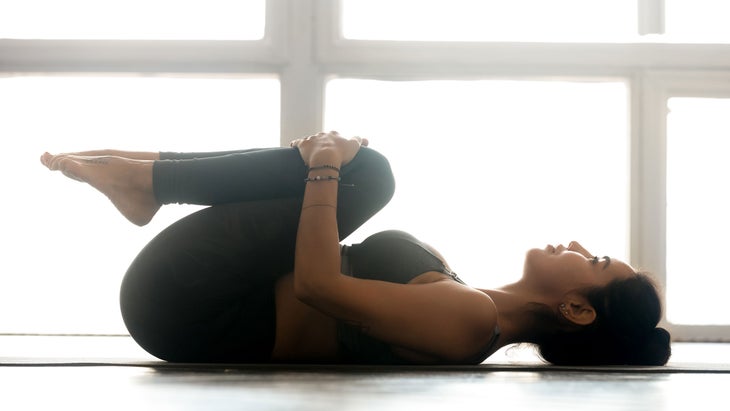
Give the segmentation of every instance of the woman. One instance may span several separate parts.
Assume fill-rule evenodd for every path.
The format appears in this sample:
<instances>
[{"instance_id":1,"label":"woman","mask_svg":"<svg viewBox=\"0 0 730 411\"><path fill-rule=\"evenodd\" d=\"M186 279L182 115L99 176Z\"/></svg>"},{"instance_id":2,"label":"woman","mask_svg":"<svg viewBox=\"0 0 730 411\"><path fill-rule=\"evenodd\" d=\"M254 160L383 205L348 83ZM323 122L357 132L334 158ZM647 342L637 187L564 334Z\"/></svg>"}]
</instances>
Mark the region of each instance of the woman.
<instances>
[{"instance_id":1,"label":"woman","mask_svg":"<svg viewBox=\"0 0 730 411\"><path fill-rule=\"evenodd\" d=\"M619 260L594 256L576 242L527 251L522 279L500 288L480 290L467 286L450 269L441 255L423 242L401 231L386 231L372 235L360 244L340 245L341 241L384 206L393 194L394 182L387 160L358 138L346 139L331 131L293 141L290 148L211 153L144 153L107 150L55 155L45 153L40 159L45 166L91 185L106 195L125 217L139 226L149 222L162 205L174 202L212 205L163 229L141 252L127 271L121 287L121 309L128 331L144 349L163 360L181 362L291 362L477 364L508 343L535 343L544 359L558 365L619 364L664 365L670 355L669 334L657 325L662 313L654 283Z\"/></svg>"}]
</instances>

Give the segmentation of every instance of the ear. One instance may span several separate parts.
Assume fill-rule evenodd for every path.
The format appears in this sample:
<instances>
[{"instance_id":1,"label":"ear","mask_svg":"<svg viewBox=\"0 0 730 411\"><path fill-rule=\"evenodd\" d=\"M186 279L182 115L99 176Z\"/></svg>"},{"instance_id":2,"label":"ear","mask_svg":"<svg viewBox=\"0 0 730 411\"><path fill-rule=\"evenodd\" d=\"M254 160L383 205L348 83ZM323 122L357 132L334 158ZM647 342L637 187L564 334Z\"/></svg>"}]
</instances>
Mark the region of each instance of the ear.
<instances>
[{"instance_id":1,"label":"ear","mask_svg":"<svg viewBox=\"0 0 730 411\"><path fill-rule=\"evenodd\" d=\"M585 297L577 293L569 293L564 296L559 306L559 313L569 321L577 325L585 326L594 322L597 314L594 308Z\"/></svg>"}]
</instances>

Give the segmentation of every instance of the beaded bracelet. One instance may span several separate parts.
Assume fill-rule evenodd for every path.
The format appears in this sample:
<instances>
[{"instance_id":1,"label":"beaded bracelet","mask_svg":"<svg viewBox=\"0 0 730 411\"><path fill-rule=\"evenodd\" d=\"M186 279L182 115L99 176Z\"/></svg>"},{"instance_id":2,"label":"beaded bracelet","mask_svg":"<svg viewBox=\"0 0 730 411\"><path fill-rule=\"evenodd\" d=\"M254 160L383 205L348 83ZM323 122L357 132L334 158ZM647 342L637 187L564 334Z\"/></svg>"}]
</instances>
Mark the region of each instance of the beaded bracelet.
<instances>
[{"instance_id":1,"label":"beaded bracelet","mask_svg":"<svg viewBox=\"0 0 730 411\"><path fill-rule=\"evenodd\" d=\"M332 165L324 164L326 165L322 165L308 168L308 172L316 170L325 169L330 169L340 173L340 169L337 167Z\"/></svg>"},{"instance_id":2,"label":"beaded bracelet","mask_svg":"<svg viewBox=\"0 0 730 411\"><path fill-rule=\"evenodd\" d=\"M305 184L306 182L331 181L341 181L341 178L338 176L315 176L313 177L308 177L304 179Z\"/></svg>"}]
</instances>

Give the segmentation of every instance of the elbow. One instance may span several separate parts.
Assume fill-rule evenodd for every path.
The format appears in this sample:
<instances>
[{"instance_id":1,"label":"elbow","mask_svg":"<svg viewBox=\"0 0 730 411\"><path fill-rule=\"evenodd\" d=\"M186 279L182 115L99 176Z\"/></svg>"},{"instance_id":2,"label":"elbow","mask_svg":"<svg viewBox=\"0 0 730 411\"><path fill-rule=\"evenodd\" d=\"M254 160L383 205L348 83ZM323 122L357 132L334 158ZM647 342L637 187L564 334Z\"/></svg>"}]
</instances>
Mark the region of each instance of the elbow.
<instances>
[{"instance_id":1,"label":"elbow","mask_svg":"<svg viewBox=\"0 0 730 411\"><path fill-rule=\"evenodd\" d=\"M306 276L298 275L295 270L294 277L294 296L300 301L314 308L318 308L332 299L332 296L337 294L336 290L337 274L327 278L310 279Z\"/></svg>"},{"instance_id":2,"label":"elbow","mask_svg":"<svg viewBox=\"0 0 730 411\"><path fill-rule=\"evenodd\" d=\"M296 298L300 301L311 306L311 302L314 298L313 296L314 292L313 290L314 288L311 283L300 279L302 276L295 273L294 278L294 293Z\"/></svg>"},{"instance_id":3,"label":"elbow","mask_svg":"<svg viewBox=\"0 0 730 411\"><path fill-rule=\"evenodd\" d=\"M308 305L313 306L320 297L324 286L317 281L311 279L307 279L309 276L299 274L295 272L294 277L294 293L296 298L300 301Z\"/></svg>"}]
</instances>

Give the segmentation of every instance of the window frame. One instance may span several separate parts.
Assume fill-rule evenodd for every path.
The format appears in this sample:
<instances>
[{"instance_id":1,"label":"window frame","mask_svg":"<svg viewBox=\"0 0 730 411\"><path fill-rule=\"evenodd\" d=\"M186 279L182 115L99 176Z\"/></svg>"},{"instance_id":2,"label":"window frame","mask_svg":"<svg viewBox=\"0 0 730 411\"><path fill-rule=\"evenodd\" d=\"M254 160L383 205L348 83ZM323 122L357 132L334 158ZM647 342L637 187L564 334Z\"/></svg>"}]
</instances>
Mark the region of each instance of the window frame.
<instances>
[{"instance_id":1,"label":"window frame","mask_svg":"<svg viewBox=\"0 0 730 411\"><path fill-rule=\"evenodd\" d=\"M640 230L638 238L635 264L653 268L662 286L666 285L666 253L667 217L666 213L667 191L667 121L669 112L668 103L669 99L675 97L720 98L730 98L730 71L684 71L670 70L652 71L645 74L642 105L645 109L640 142L643 154L640 162L637 166L642 177L639 183L641 189L637 191L641 204L637 224ZM703 325L677 324L669 322L665 317L663 322L672 332L674 339L681 341L730 341L730 325ZM700 287L708 285L699 284Z\"/></svg>"},{"instance_id":2,"label":"window frame","mask_svg":"<svg viewBox=\"0 0 730 411\"><path fill-rule=\"evenodd\" d=\"M470 78L551 79L586 81L609 78L626 79L630 92L630 187L630 261L634 266L652 268L663 286L665 279L665 258L666 214L663 206L666 196L666 98L677 96L703 97L712 92L730 96L730 44L689 44L650 42L620 43L426 42L347 40L340 35L340 0L267 0L265 34L262 40L230 41L155 40L32 40L0 39L0 76L87 74L125 74L164 75L177 74L214 75L271 74L279 76L281 83L281 142L283 146L292 138L322 129L325 108L324 89L328 79L336 77L391 79L466 79ZM730 326L691 326L668 324L676 340L730 341ZM637 29L641 34L662 33L664 0L638 0L639 16Z\"/></svg>"}]
</instances>

